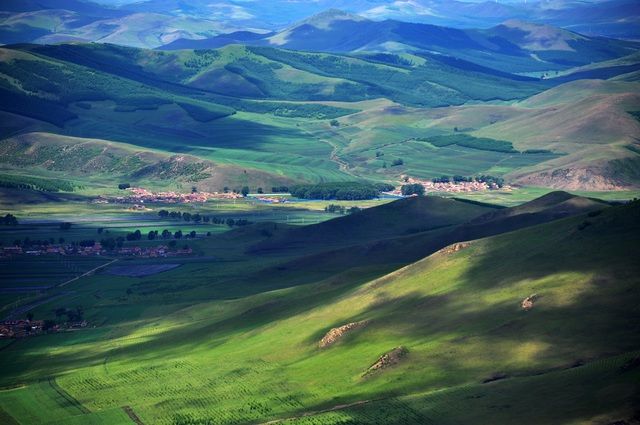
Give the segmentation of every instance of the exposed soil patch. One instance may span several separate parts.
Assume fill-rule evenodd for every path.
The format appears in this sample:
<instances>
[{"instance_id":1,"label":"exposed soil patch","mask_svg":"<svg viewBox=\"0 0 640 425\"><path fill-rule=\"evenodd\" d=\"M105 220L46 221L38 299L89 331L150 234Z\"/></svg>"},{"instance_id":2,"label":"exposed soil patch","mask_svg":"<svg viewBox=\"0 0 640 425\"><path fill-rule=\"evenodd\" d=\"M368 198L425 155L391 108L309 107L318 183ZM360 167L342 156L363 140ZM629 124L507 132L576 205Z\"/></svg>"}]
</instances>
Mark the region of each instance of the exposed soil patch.
<instances>
[{"instance_id":1,"label":"exposed soil patch","mask_svg":"<svg viewBox=\"0 0 640 425\"><path fill-rule=\"evenodd\" d=\"M323 337L319 343L319 348L326 348L332 345L337 342L346 334L354 330L365 327L370 322L366 321L360 321L351 323L335 328L333 328Z\"/></svg>"},{"instance_id":2,"label":"exposed soil patch","mask_svg":"<svg viewBox=\"0 0 640 425\"><path fill-rule=\"evenodd\" d=\"M455 243L444 248L438 251L438 253L444 254L446 255L454 253L466 248L472 244L468 242L461 242L459 243Z\"/></svg>"},{"instance_id":3,"label":"exposed soil patch","mask_svg":"<svg viewBox=\"0 0 640 425\"><path fill-rule=\"evenodd\" d=\"M383 355L367 370L363 376L366 376L374 372L382 370L395 365L399 363L403 358L407 356L409 352L406 347L401 346L395 348L387 353Z\"/></svg>"},{"instance_id":4,"label":"exposed soil patch","mask_svg":"<svg viewBox=\"0 0 640 425\"><path fill-rule=\"evenodd\" d=\"M123 410L135 424L140 425L145 425L142 421L133 410L130 406L123 406L122 408Z\"/></svg>"},{"instance_id":5,"label":"exposed soil patch","mask_svg":"<svg viewBox=\"0 0 640 425\"><path fill-rule=\"evenodd\" d=\"M133 277L144 277L153 275L174 269L180 266L182 264L150 264L146 265L124 265L114 266L107 269L107 273L118 276Z\"/></svg>"},{"instance_id":6,"label":"exposed soil patch","mask_svg":"<svg viewBox=\"0 0 640 425\"><path fill-rule=\"evenodd\" d=\"M521 303L521 308L526 311L527 311L531 310L534 306L534 304L537 300L539 298L537 294L533 294L525 298Z\"/></svg>"}]
</instances>

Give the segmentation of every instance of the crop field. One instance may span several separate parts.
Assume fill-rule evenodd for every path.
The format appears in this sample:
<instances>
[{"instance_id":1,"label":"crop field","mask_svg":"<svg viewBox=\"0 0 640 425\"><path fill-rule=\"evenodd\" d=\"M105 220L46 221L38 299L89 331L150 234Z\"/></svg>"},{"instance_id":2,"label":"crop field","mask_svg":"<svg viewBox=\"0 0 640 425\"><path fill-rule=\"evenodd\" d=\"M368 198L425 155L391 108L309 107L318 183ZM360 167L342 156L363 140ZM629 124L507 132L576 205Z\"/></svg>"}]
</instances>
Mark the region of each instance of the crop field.
<instances>
[{"instance_id":1,"label":"crop field","mask_svg":"<svg viewBox=\"0 0 640 425\"><path fill-rule=\"evenodd\" d=\"M145 277L171 270L180 266L180 264L152 264L144 265L115 266L109 267L106 271L107 273L118 276L135 277Z\"/></svg>"}]
</instances>

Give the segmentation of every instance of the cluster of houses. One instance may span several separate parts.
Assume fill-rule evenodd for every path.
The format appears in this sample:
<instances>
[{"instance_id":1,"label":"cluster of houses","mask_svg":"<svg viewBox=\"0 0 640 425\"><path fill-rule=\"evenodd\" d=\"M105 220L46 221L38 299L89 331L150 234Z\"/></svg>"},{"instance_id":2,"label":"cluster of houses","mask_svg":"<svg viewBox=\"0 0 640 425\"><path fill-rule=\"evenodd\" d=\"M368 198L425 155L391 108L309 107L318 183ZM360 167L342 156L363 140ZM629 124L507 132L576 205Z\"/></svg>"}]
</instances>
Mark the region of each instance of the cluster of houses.
<instances>
[{"instance_id":1,"label":"cluster of houses","mask_svg":"<svg viewBox=\"0 0 640 425\"><path fill-rule=\"evenodd\" d=\"M145 258L168 257L176 256L191 255L194 251L189 247L171 249L167 246L163 245L159 245L154 247L141 247L137 246L129 247L124 247L117 249L116 253L121 256L136 256Z\"/></svg>"},{"instance_id":2,"label":"cluster of houses","mask_svg":"<svg viewBox=\"0 0 640 425\"><path fill-rule=\"evenodd\" d=\"M58 332L66 330L70 330L86 328L88 325L87 321L70 322L61 325L48 321L48 323L42 320L7 320L0 323L0 339L5 338L22 338L41 334L45 332Z\"/></svg>"},{"instance_id":3,"label":"cluster of houses","mask_svg":"<svg viewBox=\"0 0 640 425\"><path fill-rule=\"evenodd\" d=\"M0 338L20 338L32 335L41 334L44 330L44 321L40 320L8 320L0 323Z\"/></svg>"},{"instance_id":4,"label":"cluster of houses","mask_svg":"<svg viewBox=\"0 0 640 425\"><path fill-rule=\"evenodd\" d=\"M253 198L258 200L259 201L264 203L275 204L284 203L288 202L287 198L281 197L260 196L254 196Z\"/></svg>"},{"instance_id":5,"label":"cluster of houses","mask_svg":"<svg viewBox=\"0 0 640 425\"><path fill-rule=\"evenodd\" d=\"M27 255L35 256L48 255L89 256L114 255L121 256L134 256L148 258L190 255L194 252L189 247L179 248L171 248L164 245L160 245L152 247L147 247L131 246L116 248L112 250L108 250L102 246L98 241L94 245L90 246L59 245L55 244L50 245L32 246L25 248L19 246L3 247L0 251L0 258Z\"/></svg>"},{"instance_id":6,"label":"cluster of houses","mask_svg":"<svg viewBox=\"0 0 640 425\"><path fill-rule=\"evenodd\" d=\"M504 186L500 187L494 183L490 183L478 181L462 181L456 182L452 181L448 182L434 182L430 180L422 180L409 177L404 184L420 184L424 187L426 192L440 192L455 193L476 192L501 189L506 190L510 190L510 186ZM388 193L395 195L401 195L401 190L398 189Z\"/></svg>"},{"instance_id":7,"label":"cluster of houses","mask_svg":"<svg viewBox=\"0 0 640 425\"><path fill-rule=\"evenodd\" d=\"M170 204L193 203L202 203L206 202L210 199L234 199L243 197L238 193L199 192L187 193L180 193L171 191L167 192L155 192L142 188L133 187L126 189L130 194L126 196L121 196L112 198L101 196L93 201L95 203L108 203L112 202L119 203L134 203L139 209L144 209L143 203L166 203Z\"/></svg>"}]
</instances>

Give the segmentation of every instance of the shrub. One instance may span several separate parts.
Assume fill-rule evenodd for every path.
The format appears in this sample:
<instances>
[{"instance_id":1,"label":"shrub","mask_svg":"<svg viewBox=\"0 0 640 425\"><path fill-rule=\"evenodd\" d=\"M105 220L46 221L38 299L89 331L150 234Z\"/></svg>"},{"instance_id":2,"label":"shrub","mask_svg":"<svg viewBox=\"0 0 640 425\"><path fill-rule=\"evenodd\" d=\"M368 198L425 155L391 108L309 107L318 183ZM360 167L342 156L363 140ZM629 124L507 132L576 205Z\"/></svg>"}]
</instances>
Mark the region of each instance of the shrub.
<instances>
[{"instance_id":1,"label":"shrub","mask_svg":"<svg viewBox=\"0 0 640 425\"><path fill-rule=\"evenodd\" d=\"M403 196L417 195L420 196L424 195L425 191L425 189L423 185L418 183L414 184L411 184L403 185L401 189L401 192Z\"/></svg>"}]
</instances>

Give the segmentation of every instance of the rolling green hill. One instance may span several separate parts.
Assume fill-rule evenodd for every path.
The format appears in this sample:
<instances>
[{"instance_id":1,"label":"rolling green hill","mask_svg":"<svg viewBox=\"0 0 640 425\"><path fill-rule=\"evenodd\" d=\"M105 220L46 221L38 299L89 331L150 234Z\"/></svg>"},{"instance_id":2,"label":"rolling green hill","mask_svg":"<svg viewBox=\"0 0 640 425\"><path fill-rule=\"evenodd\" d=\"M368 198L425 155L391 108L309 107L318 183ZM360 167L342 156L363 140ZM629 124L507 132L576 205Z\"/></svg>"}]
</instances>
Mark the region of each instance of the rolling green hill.
<instances>
[{"instance_id":1,"label":"rolling green hill","mask_svg":"<svg viewBox=\"0 0 640 425\"><path fill-rule=\"evenodd\" d=\"M439 197L417 197L404 199L375 208L368 209L343 217L314 225L292 230L252 247L252 251L259 252L277 250L299 250L312 247L325 249L331 246L361 244L372 240L402 236L406 234L451 227L468 221L491 210L491 208Z\"/></svg>"},{"instance_id":2,"label":"rolling green hill","mask_svg":"<svg viewBox=\"0 0 640 425\"><path fill-rule=\"evenodd\" d=\"M418 262L381 277L375 265L346 269L315 283L296 287L307 271L298 269L298 277L271 271L264 278L278 280L286 289L240 296L241 291L262 287L245 263L227 265L242 273L226 283L219 264L198 263L148 278L117 278L97 274L71 287L78 292L72 302L84 304L89 320L101 325L95 328L34 338L0 350L6 372L0 376L3 416L21 423L128 423L123 414L134 414L141 422L159 424L258 423L289 418L288 423L504 423L559 424L625 421L632 419L638 379L637 359L639 348L636 318L638 264L632 254L640 233L637 201L443 249ZM521 208L520 214L542 211L567 202L583 202L563 194L555 194ZM320 349L319 342L332 328L361 323L332 333L333 343ZM187 274L190 281L180 303L173 295ZM190 301L199 285L208 291L208 301ZM35 311L47 316L55 306L69 304L63 299ZM215 299L219 290L239 291L234 299ZM47 411L29 409L34 400L48 407ZM520 305L528 297L534 299L528 311ZM243 286L237 277L248 276Z\"/></svg>"},{"instance_id":3,"label":"rolling green hill","mask_svg":"<svg viewBox=\"0 0 640 425\"><path fill-rule=\"evenodd\" d=\"M0 49L0 90L7 101L0 106L3 115L2 138L29 132L44 132L76 137L107 140L177 154L188 154L216 163L263 173L263 186L270 187L268 174L299 182L342 181L360 178L398 183L403 175L428 179L445 175L503 175L511 183L577 190L626 190L636 187L639 180L634 146L640 127L631 113L638 110L637 81L583 80L562 84L561 78L534 80L435 54L387 54L362 52L350 55L302 52L266 47L231 45L215 50L155 51L110 45L80 43L45 46L21 45ZM70 73L74 73L74 85L67 84ZM633 61L633 55L619 61Z\"/></svg>"},{"instance_id":4,"label":"rolling green hill","mask_svg":"<svg viewBox=\"0 0 640 425\"><path fill-rule=\"evenodd\" d=\"M442 61L435 57L409 59L409 66L392 62L340 55L296 52L265 47L251 47L232 45L214 50L151 51L108 45L84 44L72 45L26 47L32 52L142 81L148 84L163 82L176 83L227 96L250 98L264 98L284 100L329 100L356 101L371 98L386 97L403 103L426 106L438 106L448 104L459 104L471 99L481 100L521 98L543 90L547 85L533 79L524 79L482 68L467 70ZM490 88L500 86L499 92Z\"/></svg>"},{"instance_id":5,"label":"rolling green hill","mask_svg":"<svg viewBox=\"0 0 640 425\"><path fill-rule=\"evenodd\" d=\"M115 188L119 183L126 182L138 186L163 188L181 186L188 188L194 185L204 191L221 191L225 185L239 190L244 184L253 187L267 187L271 184L286 185L292 183L288 179L258 170L248 170L230 165L222 165L187 155L172 155L165 152L139 148L135 146L101 140L69 137L46 133L29 133L4 140L0 146L0 163L3 169L19 174L30 171L42 175L54 175L73 181L83 181L85 185L94 185Z\"/></svg>"},{"instance_id":6,"label":"rolling green hill","mask_svg":"<svg viewBox=\"0 0 640 425\"><path fill-rule=\"evenodd\" d=\"M291 229L251 246L248 252L264 254L286 251L309 254L275 268L274 273L285 276L301 269L306 270L309 276L322 276L348 269L362 267L366 265L386 265L391 268L404 266L427 256L447 246L468 241L491 236L545 223L580 214L594 213L607 208L609 204L560 192L552 192L542 197L515 207L500 209L466 203L462 201L435 197L413 198L370 209L355 215L351 220L337 219L300 229ZM421 211L420 215L410 214L403 211ZM443 212L446 216L445 221L441 221ZM345 230L346 223L352 224ZM336 249L327 250L330 246Z\"/></svg>"}]
</instances>

